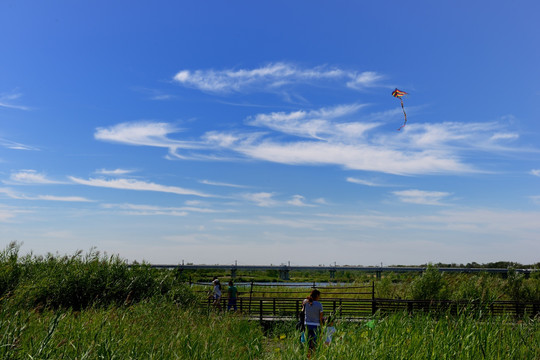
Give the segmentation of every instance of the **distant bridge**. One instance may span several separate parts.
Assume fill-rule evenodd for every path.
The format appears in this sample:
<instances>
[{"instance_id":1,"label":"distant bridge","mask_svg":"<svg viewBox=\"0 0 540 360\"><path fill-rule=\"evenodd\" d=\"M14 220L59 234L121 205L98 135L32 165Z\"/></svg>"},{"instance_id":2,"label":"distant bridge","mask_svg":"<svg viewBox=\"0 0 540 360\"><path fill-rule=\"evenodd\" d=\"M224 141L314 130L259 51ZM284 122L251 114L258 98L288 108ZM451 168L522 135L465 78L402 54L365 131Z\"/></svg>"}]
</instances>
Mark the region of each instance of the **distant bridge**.
<instances>
[{"instance_id":1,"label":"distant bridge","mask_svg":"<svg viewBox=\"0 0 540 360\"><path fill-rule=\"evenodd\" d=\"M202 269L219 270L230 270L232 279L236 278L237 271L241 270L248 271L262 271L273 270L278 271L282 280L290 280L290 271L328 271L331 278L334 278L336 271L357 271L375 274L377 278L381 277L383 272L424 272L428 267L400 267L396 266L390 267L384 267L344 266L311 266L277 265L239 265L235 264L229 265L186 264L181 264L177 265L150 265L154 268L185 270L198 270ZM497 268L469 268L445 267L437 269L442 272L467 273L480 273L485 272L489 273L500 274L505 278L511 269ZM528 277L530 273L538 270L530 269L514 269L515 272L523 274Z\"/></svg>"}]
</instances>

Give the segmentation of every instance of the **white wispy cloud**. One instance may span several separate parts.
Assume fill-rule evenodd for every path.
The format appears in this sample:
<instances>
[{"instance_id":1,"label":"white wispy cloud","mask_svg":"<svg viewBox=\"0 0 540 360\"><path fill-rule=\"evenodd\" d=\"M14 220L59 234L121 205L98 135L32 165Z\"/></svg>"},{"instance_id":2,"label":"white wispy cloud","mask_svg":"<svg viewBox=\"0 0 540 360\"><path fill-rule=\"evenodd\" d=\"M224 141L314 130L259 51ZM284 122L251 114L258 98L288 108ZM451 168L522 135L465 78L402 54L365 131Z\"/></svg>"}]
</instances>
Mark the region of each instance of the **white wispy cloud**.
<instances>
[{"instance_id":1,"label":"white wispy cloud","mask_svg":"<svg viewBox=\"0 0 540 360\"><path fill-rule=\"evenodd\" d=\"M519 138L519 134L515 133L506 133L498 132L494 134L493 134L490 139L493 141L506 140L516 140Z\"/></svg>"},{"instance_id":2,"label":"white wispy cloud","mask_svg":"<svg viewBox=\"0 0 540 360\"><path fill-rule=\"evenodd\" d=\"M366 105L356 104L348 104L333 107L307 111L300 110L288 113L282 112L275 112L268 114L259 114L248 120L248 124L254 126L264 127L287 134L318 139L328 138L353 139L363 136L365 132L380 125L376 123L350 122L336 122L335 120L355 113Z\"/></svg>"},{"instance_id":3,"label":"white wispy cloud","mask_svg":"<svg viewBox=\"0 0 540 360\"><path fill-rule=\"evenodd\" d=\"M28 110L30 109L26 106L16 104L15 101L20 98L23 94L11 92L13 93L0 93L0 107L16 109L21 110Z\"/></svg>"},{"instance_id":4,"label":"white wispy cloud","mask_svg":"<svg viewBox=\"0 0 540 360\"><path fill-rule=\"evenodd\" d=\"M261 192L257 193L251 193L243 194L242 197L246 200L254 203L258 206L263 207L269 207L274 206L278 204L278 201L275 200L274 195L273 193L264 192Z\"/></svg>"},{"instance_id":5,"label":"white wispy cloud","mask_svg":"<svg viewBox=\"0 0 540 360\"><path fill-rule=\"evenodd\" d=\"M535 195L537 196L530 196L530 200L531 199L533 203L540 205L540 195Z\"/></svg>"},{"instance_id":6,"label":"white wispy cloud","mask_svg":"<svg viewBox=\"0 0 540 360\"><path fill-rule=\"evenodd\" d=\"M249 186L234 184L221 182L206 180L200 180L199 182L206 185L217 186L225 187L240 188L246 188Z\"/></svg>"},{"instance_id":7,"label":"white wispy cloud","mask_svg":"<svg viewBox=\"0 0 540 360\"><path fill-rule=\"evenodd\" d=\"M195 190L172 186L162 185L150 182L141 181L132 179L101 179L91 178L87 180L71 176L69 178L75 183L88 186L109 188L125 190L148 191L171 193L179 195L190 195L202 197L212 197L213 195L208 194Z\"/></svg>"},{"instance_id":8,"label":"white wispy cloud","mask_svg":"<svg viewBox=\"0 0 540 360\"><path fill-rule=\"evenodd\" d=\"M23 200L39 200L48 201L71 202L92 202L94 201L84 197L76 196L65 196L47 195L43 195L31 196L14 191L8 188L0 188L0 194L3 194L10 198L14 199Z\"/></svg>"},{"instance_id":9,"label":"white wispy cloud","mask_svg":"<svg viewBox=\"0 0 540 360\"><path fill-rule=\"evenodd\" d=\"M15 217L15 215L11 210L3 209L5 208L0 208L0 222L7 222L13 218Z\"/></svg>"},{"instance_id":10,"label":"white wispy cloud","mask_svg":"<svg viewBox=\"0 0 540 360\"><path fill-rule=\"evenodd\" d=\"M532 150L512 147L512 141L516 138L499 123L464 123L454 122L409 124L401 133L381 131L385 116L382 112L375 116L367 115L368 119L378 119L377 121L361 119L350 120L364 106L359 104L348 104L317 109L256 114L245 121L247 125L258 127L262 130L252 131L248 129L228 131L209 130L198 139L185 141L171 139L171 134L180 131L167 123L125 123L96 131L96 139L135 145L168 148L170 154L176 158L191 159L203 159L219 161L232 161L242 159L252 159L294 165L336 165L347 169L378 172L401 175L481 172L480 168L464 159L473 151L492 153L501 153ZM189 154L178 155L178 148L189 149Z\"/></svg>"},{"instance_id":11,"label":"white wispy cloud","mask_svg":"<svg viewBox=\"0 0 540 360\"><path fill-rule=\"evenodd\" d=\"M18 199L19 197L19 196L16 192L11 189L7 188L0 188L0 194L4 194L6 196L10 198Z\"/></svg>"},{"instance_id":12,"label":"white wispy cloud","mask_svg":"<svg viewBox=\"0 0 540 360\"><path fill-rule=\"evenodd\" d=\"M326 200L327 199L322 198L318 198L313 201L313 202L317 204L323 205L327 205L328 204Z\"/></svg>"},{"instance_id":13,"label":"white wispy cloud","mask_svg":"<svg viewBox=\"0 0 540 360\"><path fill-rule=\"evenodd\" d=\"M355 178L353 177L347 177L346 180L348 182L357 184L362 185L373 187L380 187L387 186L389 185L380 184L380 183L368 180Z\"/></svg>"},{"instance_id":14,"label":"white wispy cloud","mask_svg":"<svg viewBox=\"0 0 540 360\"><path fill-rule=\"evenodd\" d=\"M295 216L291 217L289 213L286 217L270 216L260 216L253 218L249 219L245 218L223 219L217 218L212 220L213 222L225 224L232 224L236 225L240 224L247 225L251 224L264 225L268 225L298 229L320 230L320 228L317 223L317 222L312 219L304 218Z\"/></svg>"},{"instance_id":15,"label":"white wispy cloud","mask_svg":"<svg viewBox=\"0 0 540 360\"><path fill-rule=\"evenodd\" d=\"M540 169L532 169L530 172L531 174L535 176L539 176L540 178Z\"/></svg>"},{"instance_id":16,"label":"white wispy cloud","mask_svg":"<svg viewBox=\"0 0 540 360\"><path fill-rule=\"evenodd\" d=\"M111 169L113 170L105 169L99 169L95 171L96 174L107 175L124 175L129 174L135 172L135 170L122 169L118 168L119 169Z\"/></svg>"},{"instance_id":17,"label":"white wispy cloud","mask_svg":"<svg viewBox=\"0 0 540 360\"><path fill-rule=\"evenodd\" d=\"M494 136L501 133L501 123L465 123L413 124L399 135L376 131L382 123L362 120L345 122L337 121L339 117L352 115L362 107L357 104L351 104L316 110L259 114L248 119L248 125L264 127L274 130L277 134L252 134L211 132L211 139L215 140L214 145L227 148L251 158L289 164L327 164L340 165L348 169L374 171L395 174L462 173L478 171L474 166L464 163L460 154L470 150L491 152L495 151L502 152L508 149L516 151L507 145L508 136ZM279 138L279 134L285 134L306 137L312 141ZM380 120L389 115L380 114ZM504 138L505 145L499 142Z\"/></svg>"},{"instance_id":18,"label":"white wispy cloud","mask_svg":"<svg viewBox=\"0 0 540 360\"><path fill-rule=\"evenodd\" d=\"M4 138L0 138L0 146L10 149L15 150L32 150L34 151L39 150L38 148L33 146L27 145L9 140Z\"/></svg>"},{"instance_id":19,"label":"white wispy cloud","mask_svg":"<svg viewBox=\"0 0 540 360\"><path fill-rule=\"evenodd\" d=\"M10 206L5 206L7 205L0 204L0 223L7 223L15 221L14 219L20 214L30 213L31 211L28 210ZM0 194L2 194L2 189L0 189Z\"/></svg>"},{"instance_id":20,"label":"white wispy cloud","mask_svg":"<svg viewBox=\"0 0 540 360\"><path fill-rule=\"evenodd\" d=\"M190 206L176 207L171 207L150 205L138 204L122 203L124 204L103 204L102 207L109 209L117 209L126 210L134 213L140 215L163 215L184 216L191 212L204 213L209 213L228 212L223 210L219 211L214 209L199 207Z\"/></svg>"},{"instance_id":21,"label":"white wispy cloud","mask_svg":"<svg viewBox=\"0 0 540 360\"><path fill-rule=\"evenodd\" d=\"M274 216L261 216L258 220L259 223L270 225L282 227L298 228L314 230L317 231L322 229L317 223L309 219L295 218L285 217L287 218L282 218Z\"/></svg>"},{"instance_id":22,"label":"white wispy cloud","mask_svg":"<svg viewBox=\"0 0 540 360\"><path fill-rule=\"evenodd\" d=\"M410 124L403 129L406 136L397 137L393 137L386 135L379 138L380 143L385 143L397 146L407 147L411 149L423 149L428 148L440 150L451 151L476 150L490 152L532 151L529 149L521 149L517 147L511 147L512 140L516 140L520 137L516 134L507 132L503 133L501 129L504 125L497 122L471 122L467 123L461 122L443 122L441 123L422 123Z\"/></svg>"},{"instance_id":23,"label":"white wispy cloud","mask_svg":"<svg viewBox=\"0 0 540 360\"><path fill-rule=\"evenodd\" d=\"M94 137L98 140L137 146L147 146L167 148L170 154L176 157L183 158L177 152L178 149L196 149L200 148L200 143L189 141L180 141L169 138L170 134L182 131L171 124L159 122L127 122L104 128L97 128Z\"/></svg>"},{"instance_id":24,"label":"white wispy cloud","mask_svg":"<svg viewBox=\"0 0 540 360\"><path fill-rule=\"evenodd\" d=\"M172 79L179 84L206 92L217 93L245 92L250 91L274 91L285 86L325 80L342 80L349 88L360 89L376 86L383 76L374 72L367 71L362 73L324 66L305 68L289 63L279 62L270 64L258 68L250 69L202 70L181 70Z\"/></svg>"},{"instance_id":25,"label":"white wispy cloud","mask_svg":"<svg viewBox=\"0 0 540 360\"><path fill-rule=\"evenodd\" d=\"M314 207L315 205L307 203L305 197L301 195L294 195L291 199L287 201L287 204L299 207Z\"/></svg>"},{"instance_id":26,"label":"white wispy cloud","mask_svg":"<svg viewBox=\"0 0 540 360\"><path fill-rule=\"evenodd\" d=\"M409 174L462 173L474 171L473 168L460 162L458 158L454 155L427 150L415 152L404 152L399 149L386 148L381 146L373 146L366 144L349 144L318 142L292 142L288 143L268 141L257 143L240 145L234 149L250 158L292 165L340 165L347 169L371 171L402 175Z\"/></svg>"},{"instance_id":27,"label":"white wispy cloud","mask_svg":"<svg viewBox=\"0 0 540 360\"><path fill-rule=\"evenodd\" d=\"M29 198L27 199L38 200L54 201L67 202L93 202L93 200L88 199L84 197L76 196L65 196L45 195L40 195L34 198Z\"/></svg>"},{"instance_id":28,"label":"white wispy cloud","mask_svg":"<svg viewBox=\"0 0 540 360\"><path fill-rule=\"evenodd\" d=\"M188 215L188 212L179 208L167 207L152 206L146 205L124 204L103 204L102 207L108 209L117 209L121 210L123 214L129 215L148 216L164 215L169 216L180 216L182 217Z\"/></svg>"},{"instance_id":29,"label":"white wispy cloud","mask_svg":"<svg viewBox=\"0 0 540 360\"><path fill-rule=\"evenodd\" d=\"M25 184L60 184L64 182L60 181L54 180L48 178L46 174L37 172L36 170L27 169L25 170L21 170L17 172L11 173L10 178L11 182Z\"/></svg>"},{"instance_id":30,"label":"white wispy cloud","mask_svg":"<svg viewBox=\"0 0 540 360\"><path fill-rule=\"evenodd\" d=\"M313 203L306 202L306 198L304 196L296 194L291 197L287 200L283 199L277 199L275 193L263 192L259 192L257 193L249 193L241 194L241 198L248 201L253 203L258 206L263 207L267 207L284 206L289 205L297 207L316 207L315 203L320 205L325 203L323 199L319 199Z\"/></svg>"},{"instance_id":31,"label":"white wispy cloud","mask_svg":"<svg viewBox=\"0 0 540 360\"><path fill-rule=\"evenodd\" d=\"M375 72L369 71L359 73L350 73L351 80L347 82L347 86L354 89L364 89L369 87L380 86L380 81L386 78L384 75Z\"/></svg>"},{"instance_id":32,"label":"white wispy cloud","mask_svg":"<svg viewBox=\"0 0 540 360\"><path fill-rule=\"evenodd\" d=\"M173 99L175 96L164 92L164 91L157 89L141 87L134 87L133 90L144 94L151 100L155 100L160 101Z\"/></svg>"},{"instance_id":33,"label":"white wispy cloud","mask_svg":"<svg viewBox=\"0 0 540 360\"><path fill-rule=\"evenodd\" d=\"M451 195L451 194L447 192L427 191L418 190L412 189L413 190L394 191L393 194L397 196L402 202L409 203L424 205L444 205L441 200Z\"/></svg>"},{"instance_id":34,"label":"white wispy cloud","mask_svg":"<svg viewBox=\"0 0 540 360\"><path fill-rule=\"evenodd\" d=\"M433 149L426 145L424 149L408 144L400 144L391 139L385 144L378 135L371 138L358 135L366 133L368 128L375 128L373 124L350 123L344 126L355 131L348 132L340 128L341 124L325 125L328 139L313 139L309 141L294 140L284 141L279 136L281 132L304 134L310 133L298 122L299 129L288 122L286 131L280 124L271 125L278 131L276 135L257 132L226 132L210 131L203 135L199 141L182 142L169 139L167 135L176 130L171 126L161 123L150 124L126 123L106 129L98 129L96 135L97 139L136 145L168 148L170 153L178 157L175 150L180 147L203 151L210 151L214 149L227 150L235 154L254 159L287 164L339 165L349 169L375 171L396 174L418 174L429 173L470 172L475 169L461 162L455 153L441 149ZM348 112L341 109L329 112L333 117L337 113ZM265 119L264 123L270 126L271 119ZM207 154L205 158L213 158ZM198 158L204 158L201 153ZM320 111L320 115L326 112ZM262 120L257 124L263 124Z\"/></svg>"}]
</instances>

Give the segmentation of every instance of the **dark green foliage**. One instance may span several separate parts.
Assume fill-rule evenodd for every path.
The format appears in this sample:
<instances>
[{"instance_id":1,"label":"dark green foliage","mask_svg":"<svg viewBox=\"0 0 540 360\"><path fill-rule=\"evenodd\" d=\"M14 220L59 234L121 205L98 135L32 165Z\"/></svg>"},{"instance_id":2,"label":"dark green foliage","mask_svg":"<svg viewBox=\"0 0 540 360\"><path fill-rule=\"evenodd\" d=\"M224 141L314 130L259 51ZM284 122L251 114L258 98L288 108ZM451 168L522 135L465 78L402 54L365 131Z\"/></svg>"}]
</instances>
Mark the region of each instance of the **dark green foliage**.
<instances>
[{"instance_id":1,"label":"dark green foliage","mask_svg":"<svg viewBox=\"0 0 540 360\"><path fill-rule=\"evenodd\" d=\"M193 291L186 283L199 279L207 283L215 276L219 276L224 284L231 274L225 270L217 272L212 270L180 270L156 269L147 264L130 264L116 256L110 256L91 250L86 254L78 252L70 256L64 256L49 254L45 256L19 255L20 245L11 242L0 254L0 299L9 299L26 308L71 308L78 310L93 306L102 306L130 304L156 297L161 297L182 305L193 303L196 299ZM434 265L429 265L423 274L409 273L384 273L379 281L373 274L349 271L337 271L334 281L361 284L375 281L375 297L382 298L432 300L464 300L488 304L495 300L540 301L540 271L534 271L529 275L520 274L510 269L508 277L484 273L459 274L451 273L441 273ZM293 281L313 282L330 281L330 274L321 270L311 271L290 271ZM248 276L248 281L281 281L263 271L246 271L236 275Z\"/></svg>"},{"instance_id":2,"label":"dark green foliage","mask_svg":"<svg viewBox=\"0 0 540 360\"><path fill-rule=\"evenodd\" d=\"M447 285L448 285L443 273L442 273L435 267L433 265L429 264L423 274L415 279L411 284L411 294L413 299L418 300L434 300L447 299L448 297Z\"/></svg>"},{"instance_id":3,"label":"dark green foliage","mask_svg":"<svg viewBox=\"0 0 540 360\"><path fill-rule=\"evenodd\" d=\"M193 301L194 296L189 287L184 284L172 270L157 270L146 264L128 264L117 256L107 256L93 250L83 256L81 251L71 256L48 255L44 257L29 256L18 258L18 245L10 244L8 248L0 254L0 284L3 297L7 297L20 306L28 308L70 308L79 310L92 306L103 306L129 304L156 297L166 297L177 303L185 304Z\"/></svg>"},{"instance_id":4,"label":"dark green foliage","mask_svg":"<svg viewBox=\"0 0 540 360\"><path fill-rule=\"evenodd\" d=\"M506 294L511 300L518 301L540 301L540 273L536 272L531 275L530 278L526 278L523 274L518 273L513 269L509 269L507 281L504 290Z\"/></svg>"},{"instance_id":5,"label":"dark green foliage","mask_svg":"<svg viewBox=\"0 0 540 360\"><path fill-rule=\"evenodd\" d=\"M450 299L459 301L462 300L472 301L473 302L478 301L484 303L490 303L498 299L501 295L498 290L503 286L503 280L498 276L489 275L488 273L482 273L478 274L457 274L452 276L449 287L453 289L450 293Z\"/></svg>"},{"instance_id":6,"label":"dark green foliage","mask_svg":"<svg viewBox=\"0 0 540 360\"><path fill-rule=\"evenodd\" d=\"M14 242L11 242L0 254L0 298L7 295L17 287L21 274L22 270L20 265L18 261L18 253L20 246Z\"/></svg>"}]
</instances>

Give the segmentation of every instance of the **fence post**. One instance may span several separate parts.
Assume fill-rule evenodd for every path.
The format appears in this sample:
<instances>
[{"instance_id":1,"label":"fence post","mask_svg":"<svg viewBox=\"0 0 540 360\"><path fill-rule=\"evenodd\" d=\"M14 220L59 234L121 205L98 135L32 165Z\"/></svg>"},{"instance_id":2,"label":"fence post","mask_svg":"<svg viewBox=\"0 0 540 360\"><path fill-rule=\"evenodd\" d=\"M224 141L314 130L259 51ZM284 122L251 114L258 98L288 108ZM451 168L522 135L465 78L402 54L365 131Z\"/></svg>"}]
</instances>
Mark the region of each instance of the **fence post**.
<instances>
[{"instance_id":1,"label":"fence post","mask_svg":"<svg viewBox=\"0 0 540 360\"><path fill-rule=\"evenodd\" d=\"M249 302L249 306L248 313L251 314L251 303L252 299L253 287L253 281L251 281L250 293Z\"/></svg>"},{"instance_id":2,"label":"fence post","mask_svg":"<svg viewBox=\"0 0 540 360\"><path fill-rule=\"evenodd\" d=\"M375 314L377 310L377 305L375 299L375 283L376 282L372 281L372 315L376 315Z\"/></svg>"}]
</instances>

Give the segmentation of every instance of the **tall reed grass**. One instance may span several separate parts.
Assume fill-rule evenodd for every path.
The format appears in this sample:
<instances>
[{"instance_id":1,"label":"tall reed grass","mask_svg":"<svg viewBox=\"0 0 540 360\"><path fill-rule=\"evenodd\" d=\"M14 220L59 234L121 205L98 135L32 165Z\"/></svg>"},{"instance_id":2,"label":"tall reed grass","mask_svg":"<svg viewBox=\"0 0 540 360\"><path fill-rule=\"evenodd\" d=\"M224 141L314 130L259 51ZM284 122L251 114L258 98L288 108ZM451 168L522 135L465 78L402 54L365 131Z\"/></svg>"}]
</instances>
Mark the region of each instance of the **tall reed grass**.
<instances>
[{"instance_id":1,"label":"tall reed grass","mask_svg":"<svg viewBox=\"0 0 540 360\"><path fill-rule=\"evenodd\" d=\"M251 322L233 314L203 313L167 301L154 299L127 306L89 308L80 312L66 309L35 311L23 311L4 300L0 309L0 358L5 359L266 359L306 359L307 349L300 341L300 334L291 323L283 323L264 332L257 322ZM322 337L312 358L321 359L505 359L540 359L540 326L537 320L517 321L513 318L493 317L479 319L475 314L464 312L458 316L434 317L423 314L412 316L405 314L395 314L361 323L335 323L337 331L329 345L325 345Z\"/></svg>"},{"instance_id":2,"label":"tall reed grass","mask_svg":"<svg viewBox=\"0 0 540 360\"><path fill-rule=\"evenodd\" d=\"M79 310L92 306L102 306L128 304L158 296L163 296L180 303L188 303L194 300L195 296L175 271L163 271L151 268L148 264L129 264L117 256L108 256L92 250L86 254L78 252L71 256L64 256L49 254L45 256L28 255L23 257L18 256L19 246L12 242L0 255L0 298L8 298L19 306L26 308L70 308Z\"/></svg>"},{"instance_id":3,"label":"tall reed grass","mask_svg":"<svg viewBox=\"0 0 540 360\"><path fill-rule=\"evenodd\" d=\"M66 309L35 311L24 311L4 302L0 310L0 358L5 359L234 359L257 359L264 353L262 332L257 324L242 320L240 317L202 314L167 301L152 300L140 302L130 306L91 308L81 311Z\"/></svg>"},{"instance_id":4,"label":"tall reed grass","mask_svg":"<svg viewBox=\"0 0 540 360\"><path fill-rule=\"evenodd\" d=\"M460 315L435 318L426 313L412 317L406 314L394 314L362 323L336 323L337 330L328 346L320 340L314 358L321 359L401 359L405 360L426 359L465 359L469 360L486 359L519 359L527 360L540 359L540 325L537 320L517 321L513 318L491 317L480 321L475 314L465 312ZM298 342L299 334L291 329L289 331L281 330L281 335L275 334L267 352L273 352L273 359L305 359L307 349Z\"/></svg>"}]
</instances>

